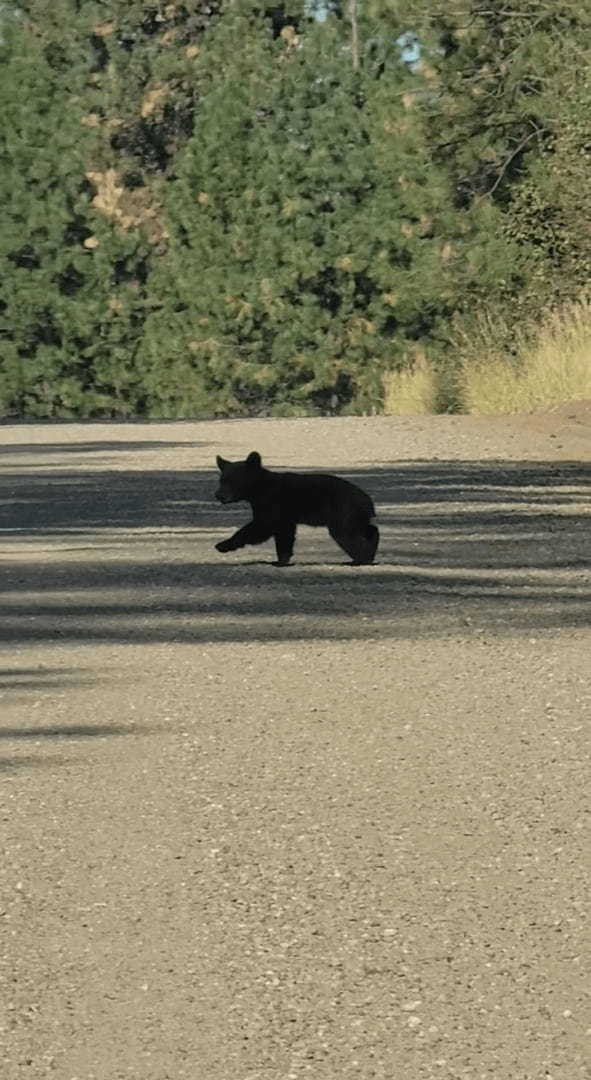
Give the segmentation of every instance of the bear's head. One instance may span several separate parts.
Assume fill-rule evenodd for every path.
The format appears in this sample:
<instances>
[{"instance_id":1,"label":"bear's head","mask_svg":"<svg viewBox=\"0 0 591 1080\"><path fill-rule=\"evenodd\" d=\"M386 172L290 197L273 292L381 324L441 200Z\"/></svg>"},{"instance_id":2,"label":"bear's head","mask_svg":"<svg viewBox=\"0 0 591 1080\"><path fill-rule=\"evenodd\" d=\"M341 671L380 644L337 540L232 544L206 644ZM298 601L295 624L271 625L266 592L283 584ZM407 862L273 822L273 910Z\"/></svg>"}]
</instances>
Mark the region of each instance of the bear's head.
<instances>
[{"instance_id":1,"label":"bear's head","mask_svg":"<svg viewBox=\"0 0 591 1080\"><path fill-rule=\"evenodd\" d=\"M219 486L215 493L215 498L223 504L249 500L256 490L261 478L262 460L258 452L252 451L244 461L231 462L218 455L216 461L221 474Z\"/></svg>"}]
</instances>

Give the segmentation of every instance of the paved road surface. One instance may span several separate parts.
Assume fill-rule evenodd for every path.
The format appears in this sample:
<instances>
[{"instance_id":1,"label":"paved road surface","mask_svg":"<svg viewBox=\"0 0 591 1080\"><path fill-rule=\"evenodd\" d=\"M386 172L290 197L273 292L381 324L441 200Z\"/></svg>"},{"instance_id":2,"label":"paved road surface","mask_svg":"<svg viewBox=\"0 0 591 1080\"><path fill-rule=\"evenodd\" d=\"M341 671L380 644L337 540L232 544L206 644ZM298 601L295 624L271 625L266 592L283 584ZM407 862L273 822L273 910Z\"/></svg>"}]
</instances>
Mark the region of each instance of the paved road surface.
<instances>
[{"instance_id":1,"label":"paved road surface","mask_svg":"<svg viewBox=\"0 0 591 1080\"><path fill-rule=\"evenodd\" d=\"M535 420L405 419L272 420L148 425L5 426L0 432L2 595L0 678L1 958L0 1075L7 1080L371 1080L587 1080L591 1076L589 987L589 719L591 712L591 428L586 409ZM325 467L355 479L376 497L383 540L377 566L352 570L323 530L300 529L294 567L276 570L270 544L221 557L212 545L245 519L244 508L213 504L215 453L237 458L256 448L274 466Z\"/></svg>"}]
</instances>

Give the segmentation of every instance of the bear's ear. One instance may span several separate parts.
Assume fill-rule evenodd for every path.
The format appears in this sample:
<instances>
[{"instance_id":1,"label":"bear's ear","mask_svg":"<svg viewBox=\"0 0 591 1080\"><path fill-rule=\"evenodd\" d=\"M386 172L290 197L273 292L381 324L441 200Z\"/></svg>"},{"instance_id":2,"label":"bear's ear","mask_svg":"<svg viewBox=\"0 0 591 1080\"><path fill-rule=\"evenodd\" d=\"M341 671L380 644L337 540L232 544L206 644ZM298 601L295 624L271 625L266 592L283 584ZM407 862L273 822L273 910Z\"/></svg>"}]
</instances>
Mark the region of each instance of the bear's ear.
<instances>
[{"instance_id":1,"label":"bear's ear","mask_svg":"<svg viewBox=\"0 0 591 1080\"><path fill-rule=\"evenodd\" d=\"M230 462L218 455L216 458L216 462L218 467L221 472L223 473L230 463Z\"/></svg>"},{"instance_id":2,"label":"bear's ear","mask_svg":"<svg viewBox=\"0 0 591 1080\"><path fill-rule=\"evenodd\" d=\"M246 459L246 465L251 467L255 467L257 468L261 466L262 462L261 455L256 451L252 451Z\"/></svg>"}]
</instances>

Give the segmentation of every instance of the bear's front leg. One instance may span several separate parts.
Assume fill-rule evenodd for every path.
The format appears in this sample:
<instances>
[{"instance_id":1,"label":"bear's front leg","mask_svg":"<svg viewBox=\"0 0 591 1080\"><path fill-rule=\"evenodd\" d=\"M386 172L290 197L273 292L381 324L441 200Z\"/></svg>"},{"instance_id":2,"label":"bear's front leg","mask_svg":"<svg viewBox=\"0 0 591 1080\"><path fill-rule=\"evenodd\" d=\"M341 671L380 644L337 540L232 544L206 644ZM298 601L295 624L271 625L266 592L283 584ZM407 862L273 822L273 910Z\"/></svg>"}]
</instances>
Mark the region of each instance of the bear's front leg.
<instances>
[{"instance_id":1,"label":"bear's front leg","mask_svg":"<svg viewBox=\"0 0 591 1080\"><path fill-rule=\"evenodd\" d=\"M296 525L293 523L284 523L280 527L275 529L274 536L277 556L277 560L274 565L278 567L285 567L289 565L293 553L296 531Z\"/></svg>"},{"instance_id":2,"label":"bear's front leg","mask_svg":"<svg viewBox=\"0 0 591 1080\"><path fill-rule=\"evenodd\" d=\"M236 547L241 545L234 545L235 536L222 541L216 543L215 547L218 552L224 553L235 549Z\"/></svg>"},{"instance_id":3,"label":"bear's front leg","mask_svg":"<svg viewBox=\"0 0 591 1080\"><path fill-rule=\"evenodd\" d=\"M271 530L266 526L252 521L240 529L231 537L216 544L215 546L218 551L223 553L241 548L248 544L259 544L269 539L272 534Z\"/></svg>"}]
</instances>

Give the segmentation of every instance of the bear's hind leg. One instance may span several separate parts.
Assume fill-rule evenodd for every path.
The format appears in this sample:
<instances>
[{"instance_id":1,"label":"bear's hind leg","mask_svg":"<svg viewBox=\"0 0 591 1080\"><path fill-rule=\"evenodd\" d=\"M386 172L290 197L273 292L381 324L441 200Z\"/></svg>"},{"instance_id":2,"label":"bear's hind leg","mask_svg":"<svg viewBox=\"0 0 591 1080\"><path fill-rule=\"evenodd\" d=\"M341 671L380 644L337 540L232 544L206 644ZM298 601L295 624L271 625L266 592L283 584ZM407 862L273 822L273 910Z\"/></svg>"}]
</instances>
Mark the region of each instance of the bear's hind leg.
<instances>
[{"instance_id":1,"label":"bear's hind leg","mask_svg":"<svg viewBox=\"0 0 591 1080\"><path fill-rule=\"evenodd\" d=\"M379 532L377 527L370 523L339 528L329 528L330 535L336 542L351 558L355 565L365 565L373 563L379 542Z\"/></svg>"}]
</instances>

